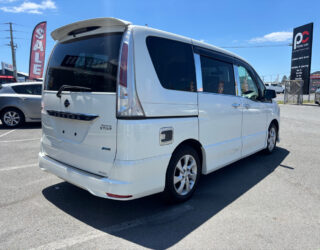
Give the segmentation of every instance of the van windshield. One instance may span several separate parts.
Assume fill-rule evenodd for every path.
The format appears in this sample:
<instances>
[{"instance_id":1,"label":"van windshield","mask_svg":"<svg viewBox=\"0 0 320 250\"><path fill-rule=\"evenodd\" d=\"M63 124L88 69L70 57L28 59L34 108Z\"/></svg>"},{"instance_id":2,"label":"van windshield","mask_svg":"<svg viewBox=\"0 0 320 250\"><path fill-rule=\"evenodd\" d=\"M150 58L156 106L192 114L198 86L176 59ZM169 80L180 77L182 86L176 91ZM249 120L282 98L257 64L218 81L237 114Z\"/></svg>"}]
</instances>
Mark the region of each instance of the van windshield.
<instances>
[{"instance_id":1,"label":"van windshield","mask_svg":"<svg viewBox=\"0 0 320 250\"><path fill-rule=\"evenodd\" d=\"M122 33L111 33L101 35L75 39L66 42L58 43L55 47L49 62L45 80L45 90L58 90L63 85L80 86L90 88L92 92L115 92L118 66L120 45L122 37Z\"/></svg>"}]
</instances>

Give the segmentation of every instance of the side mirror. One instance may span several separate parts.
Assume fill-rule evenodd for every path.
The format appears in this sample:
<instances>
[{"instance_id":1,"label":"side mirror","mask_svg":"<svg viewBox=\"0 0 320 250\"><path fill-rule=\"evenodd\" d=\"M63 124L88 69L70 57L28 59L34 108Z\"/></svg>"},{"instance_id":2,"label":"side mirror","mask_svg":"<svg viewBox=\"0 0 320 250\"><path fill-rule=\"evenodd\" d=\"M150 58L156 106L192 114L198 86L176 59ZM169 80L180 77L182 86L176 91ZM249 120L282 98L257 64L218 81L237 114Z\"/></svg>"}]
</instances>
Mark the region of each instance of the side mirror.
<instances>
[{"instance_id":1,"label":"side mirror","mask_svg":"<svg viewBox=\"0 0 320 250\"><path fill-rule=\"evenodd\" d=\"M276 98L276 91L271 89L266 89L265 92L265 97L264 95L265 99L269 100L273 100L271 99Z\"/></svg>"}]
</instances>

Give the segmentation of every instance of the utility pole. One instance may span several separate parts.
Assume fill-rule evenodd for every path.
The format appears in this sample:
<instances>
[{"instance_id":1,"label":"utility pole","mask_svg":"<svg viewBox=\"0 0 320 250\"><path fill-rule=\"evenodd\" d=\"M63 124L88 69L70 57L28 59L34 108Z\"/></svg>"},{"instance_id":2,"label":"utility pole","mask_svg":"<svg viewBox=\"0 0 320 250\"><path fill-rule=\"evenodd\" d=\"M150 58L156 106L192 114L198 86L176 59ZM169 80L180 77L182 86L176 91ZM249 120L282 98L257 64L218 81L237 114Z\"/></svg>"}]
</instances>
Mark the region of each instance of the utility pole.
<instances>
[{"instance_id":1,"label":"utility pole","mask_svg":"<svg viewBox=\"0 0 320 250\"><path fill-rule=\"evenodd\" d=\"M13 34L12 23L10 22L6 24L9 24L10 28L10 44L9 46L11 47L12 57L13 73L13 75L16 81L18 81L17 71L16 62L16 55L15 51L17 46L16 45L15 43L14 45Z\"/></svg>"}]
</instances>

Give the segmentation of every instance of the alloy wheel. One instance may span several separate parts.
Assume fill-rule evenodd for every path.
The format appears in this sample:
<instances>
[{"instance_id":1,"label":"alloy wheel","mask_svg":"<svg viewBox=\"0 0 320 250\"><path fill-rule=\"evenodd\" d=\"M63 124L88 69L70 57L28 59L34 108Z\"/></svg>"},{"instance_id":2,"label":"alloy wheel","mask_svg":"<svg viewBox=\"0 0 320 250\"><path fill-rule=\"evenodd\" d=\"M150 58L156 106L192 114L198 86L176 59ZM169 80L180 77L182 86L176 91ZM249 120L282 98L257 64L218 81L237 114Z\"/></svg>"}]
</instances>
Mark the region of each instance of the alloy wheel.
<instances>
[{"instance_id":1,"label":"alloy wheel","mask_svg":"<svg viewBox=\"0 0 320 250\"><path fill-rule=\"evenodd\" d=\"M175 190L179 195L186 195L190 193L194 187L197 177L197 163L193 156L191 155L183 155L177 163L174 171L174 175L173 182Z\"/></svg>"},{"instance_id":2,"label":"alloy wheel","mask_svg":"<svg viewBox=\"0 0 320 250\"><path fill-rule=\"evenodd\" d=\"M4 123L8 126L12 127L16 126L20 123L21 119L20 114L18 112L11 110L6 112L5 112L3 117Z\"/></svg>"},{"instance_id":3,"label":"alloy wheel","mask_svg":"<svg viewBox=\"0 0 320 250\"><path fill-rule=\"evenodd\" d=\"M269 131L268 136L268 147L269 151L272 151L274 149L276 142L276 131L275 127L272 126Z\"/></svg>"}]
</instances>

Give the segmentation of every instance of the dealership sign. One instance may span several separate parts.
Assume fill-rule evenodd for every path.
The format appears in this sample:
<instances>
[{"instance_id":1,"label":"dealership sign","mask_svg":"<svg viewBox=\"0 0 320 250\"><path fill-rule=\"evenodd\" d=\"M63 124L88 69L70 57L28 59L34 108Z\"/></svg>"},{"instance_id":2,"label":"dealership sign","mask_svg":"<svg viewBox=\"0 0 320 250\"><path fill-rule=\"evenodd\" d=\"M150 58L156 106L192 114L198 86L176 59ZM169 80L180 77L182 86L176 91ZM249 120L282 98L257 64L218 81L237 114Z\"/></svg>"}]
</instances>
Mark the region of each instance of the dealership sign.
<instances>
[{"instance_id":1,"label":"dealership sign","mask_svg":"<svg viewBox=\"0 0 320 250\"><path fill-rule=\"evenodd\" d=\"M44 67L45 56L46 42L46 22L42 22L38 24L37 24L33 31L31 43L30 55L29 74L29 78L31 79L42 78Z\"/></svg>"},{"instance_id":2,"label":"dealership sign","mask_svg":"<svg viewBox=\"0 0 320 250\"><path fill-rule=\"evenodd\" d=\"M295 28L293 32L292 56L291 63L291 73L290 80L304 80L303 91L304 94L309 94L310 74L311 62L312 48L313 26L313 22L305 25Z\"/></svg>"}]
</instances>

